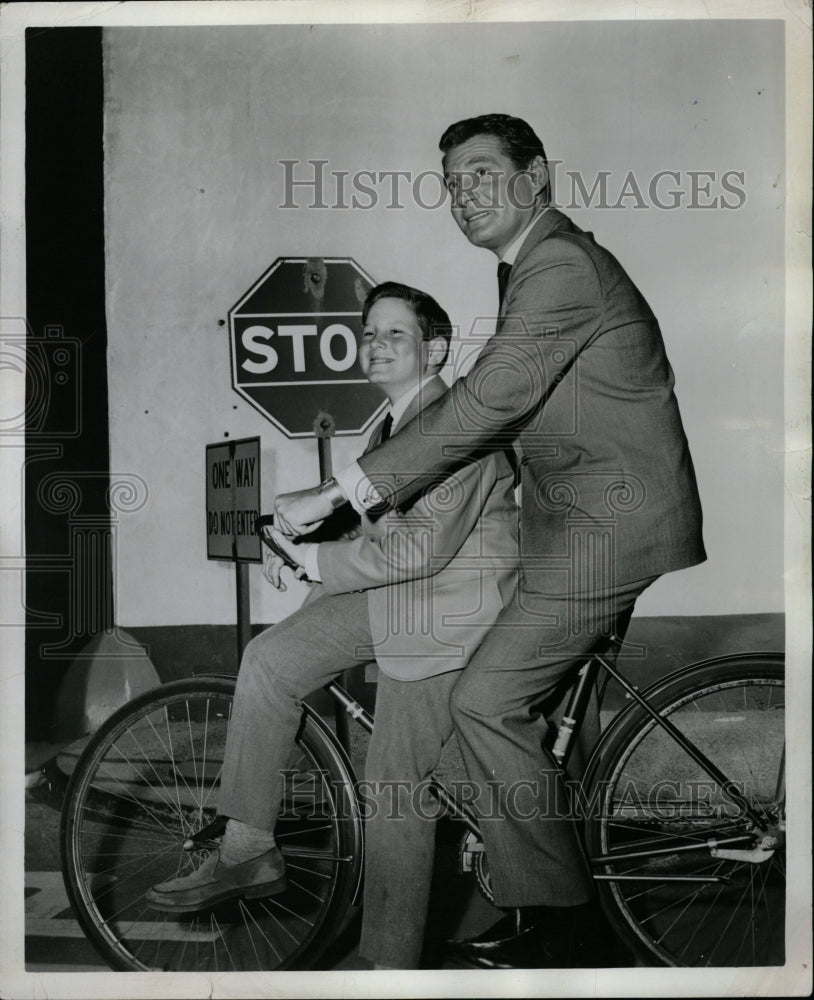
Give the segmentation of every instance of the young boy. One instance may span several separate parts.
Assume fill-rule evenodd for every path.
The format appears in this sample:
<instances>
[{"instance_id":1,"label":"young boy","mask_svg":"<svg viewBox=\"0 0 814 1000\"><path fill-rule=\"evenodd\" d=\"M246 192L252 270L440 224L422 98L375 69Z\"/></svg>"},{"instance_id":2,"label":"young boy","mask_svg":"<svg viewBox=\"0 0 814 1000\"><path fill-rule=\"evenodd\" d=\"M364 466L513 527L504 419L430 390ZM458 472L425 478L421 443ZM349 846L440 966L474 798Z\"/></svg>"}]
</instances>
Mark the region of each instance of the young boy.
<instances>
[{"instance_id":1,"label":"young boy","mask_svg":"<svg viewBox=\"0 0 814 1000\"><path fill-rule=\"evenodd\" d=\"M425 784L453 730L448 699L461 671L514 592L518 541L513 469L504 453L497 452L462 465L455 473L429 487L412 505L378 518L363 514L358 535L319 543L292 543L276 532L276 540L325 591L281 623L258 636L246 647L238 678L222 777L219 811L230 818L221 846L194 874L157 885L147 895L152 907L171 912L190 912L248 892L274 894L285 889L285 864L273 836L282 790L282 776L300 719L301 699L353 665L374 660L379 664L374 730L365 764L373 814L366 824L365 892L360 953L379 968L417 968L422 946L434 854L433 805ZM448 389L438 374L446 360L451 332L449 317L428 294L391 281L372 289L365 301L359 359L364 374L389 398L391 410L371 436L368 448L376 446ZM266 576L279 588L282 561L273 556L266 565ZM385 818L399 805L400 820ZM396 802L392 795L399 787L408 789ZM409 791L422 788L416 802Z\"/></svg>"}]
</instances>

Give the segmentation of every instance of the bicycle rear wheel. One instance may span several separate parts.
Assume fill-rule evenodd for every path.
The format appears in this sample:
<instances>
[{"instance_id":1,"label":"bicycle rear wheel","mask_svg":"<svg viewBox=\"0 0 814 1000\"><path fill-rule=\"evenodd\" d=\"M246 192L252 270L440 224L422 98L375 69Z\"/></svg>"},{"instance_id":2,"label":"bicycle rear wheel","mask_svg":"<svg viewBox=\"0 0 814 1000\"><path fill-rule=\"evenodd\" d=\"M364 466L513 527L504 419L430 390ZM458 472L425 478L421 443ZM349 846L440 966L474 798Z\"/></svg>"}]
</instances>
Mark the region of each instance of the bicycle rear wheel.
<instances>
[{"instance_id":1,"label":"bicycle rear wheel","mask_svg":"<svg viewBox=\"0 0 814 1000\"><path fill-rule=\"evenodd\" d=\"M646 700L722 770L766 824L761 832L692 757L639 706L627 710L599 747L586 780L588 809L586 836L602 902L614 927L647 962L683 966L764 966L784 963L785 871L784 696L784 658L770 654L749 654L707 662L688 669L645 692Z\"/></svg>"},{"instance_id":2,"label":"bicycle rear wheel","mask_svg":"<svg viewBox=\"0 0 814 1000\"><path fill-rule=\"evenodd\" d=\"M237 900L187 917L158 912L147 905L144 893L157 882L187 874L200 865L214 845L191 843L190 838L214 820L234 686L232 678L196 678L170 684L135 699L103 724L77 762L66 793L61 825L62 868L68 894L84 932L111 967L118 970L223 971L312 968L338 931L358 885L362 861L362 831L350 764L322 720L307 708L291 756L276 837L286 861L289 887L282 895L251 901Z\"/></svg>"}]
</instances>

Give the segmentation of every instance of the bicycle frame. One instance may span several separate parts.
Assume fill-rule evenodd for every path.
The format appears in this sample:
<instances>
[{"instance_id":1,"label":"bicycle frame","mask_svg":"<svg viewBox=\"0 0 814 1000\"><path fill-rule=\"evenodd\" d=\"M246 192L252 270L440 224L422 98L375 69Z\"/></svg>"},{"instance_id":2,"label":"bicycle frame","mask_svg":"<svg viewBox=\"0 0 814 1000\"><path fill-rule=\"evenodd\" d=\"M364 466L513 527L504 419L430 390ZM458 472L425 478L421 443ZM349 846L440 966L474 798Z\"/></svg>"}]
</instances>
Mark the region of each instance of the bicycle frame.
<instances>
[{"instance_id":1,"label":"bicycle frame","mask_svg":"<svg viewBox=\"0 0 814 1000\"><path fill-rule=\"evenodd\" d=\"M564 767L569 758L575 736L583 719L593 685L601 668L622 687L634 704L643 709L663 731L719 784L722 792L741 812L751 825L751 831L714 842L715 847L741 844L754 840L755 831L765 832L768 826L765 816L761 816L738 791L736 784L666 718L653 709L647 697L681 675L728 658L714 658L676 670L645 690L644 694L611 664L605 656L595 655L580 671L551 752L559 767ZM345 710L347 715L362 726L368 733L372 733L375 719L335 680L323 687ZM459 803L440 782L433 778L431 782L433 792L453 817L463 822L473 834L479 835L476 813L467 803ZM704 849L708 849L712 842L687 844L678 836L676 844L665 846L663 839L658 842L660 846L623 855L614 853L613 860ZM719 882L717 877L674 876L675 881ZM611 859L603 855L590 858L591 864L600 864ZM595 879L620 879L624 876L611 876L595 873ZM647 880L647 876L629 876L629 879ZM610 728L600 740L594 752L599 749ZM620 645L616 637L611 637L611 645ZM627 709L616 717L614 724L620 721Z\"/></svg>"},{"instance_id":2,"label":"bicycle frame","mask_svg":"<svg viewBox=\"0 0 814 1000\"><path fill-rule=\"evenodd\" d=\"M719 784L722 792L741 812L747 822L742 833L717 840L710 837L699 843L676 835L675 842L659 838L651 845L642 841L636 851L590 856L590 865L600 865L608 862L704 850L734 847L754 841L756 832L766 832L768 825L765 817L756 812L739 792L735 783L666 718L653 709L648 698L679 677L728 658L724 656L699 662L672 672L646 689L643 693L611 664L605 656L596 655L580 669L551 752L557 764L563 769L568 760L600 668L621 686L633 703L618 714L600 739L592 754L592 761L613 731L636 706L644 710L663 731ZM480 839L477 815L468 803L459 802L434 776L430 781L432 791L452 817L464 823L471 833ZM348 717L372 735L375 718L335 680L323 686ZM593 872L593 879L608 881L664 881L696 883L725 883L726 877L677 875L673 876L615 875ZM191 839L198 844L222 833L222 828L213 823ZM619 646L618 640L612 637L611 644Z\"/></svg>"}]
</instances>

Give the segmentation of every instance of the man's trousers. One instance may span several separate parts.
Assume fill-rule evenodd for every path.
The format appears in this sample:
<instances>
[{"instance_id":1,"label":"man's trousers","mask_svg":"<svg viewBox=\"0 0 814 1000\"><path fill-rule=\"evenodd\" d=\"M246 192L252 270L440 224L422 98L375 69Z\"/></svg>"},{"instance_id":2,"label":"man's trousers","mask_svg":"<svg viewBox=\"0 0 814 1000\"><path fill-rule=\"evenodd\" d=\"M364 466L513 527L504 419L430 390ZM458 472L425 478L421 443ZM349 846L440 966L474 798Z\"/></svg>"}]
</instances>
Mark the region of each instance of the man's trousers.
<instances>
[{"instance_id":1,"label":"man's trousers","mask_svg":"<svg viewBox=\"0 0 814 1000\"><path fill-rule=\"evenodd\" d=\"M539 906L574 906L590 901L594 887L568 788L550 754L544 748L552 736L549 722L559 714L578 669L595 653L606 653L610 634L623 639L637 598L654 577L598 593L583 595L549 595L519 590L472 658L452 691L451 712L469 778L480 790L481 801L476 803L497 906L504 907ZM581 741L583 747L598 735L598 716L595 712Z\"/></svg>"},{"instance_id":2,"label":"man's trousers","mask_svg":"<svg viewBox=\"0 0 814 1000\"><path fill-rule=\"evenodd\" d=\"M449 709L450 692L461 672L451 672L412 682L394 681L379 672L375 712L376 723L369 747L365 771L367 808L365 881L361 954L373 962L396 968L418 968L433 869L436 804L425 785L453 729ZM246 647L241 664L227 741L219 804L220 813L262 829L274 830L283 788L280 770L286 768L300 721L302 699L350 667L370 660L371 640L366 593L321 596L251 641Z\"/></svg>"}]
</instances>

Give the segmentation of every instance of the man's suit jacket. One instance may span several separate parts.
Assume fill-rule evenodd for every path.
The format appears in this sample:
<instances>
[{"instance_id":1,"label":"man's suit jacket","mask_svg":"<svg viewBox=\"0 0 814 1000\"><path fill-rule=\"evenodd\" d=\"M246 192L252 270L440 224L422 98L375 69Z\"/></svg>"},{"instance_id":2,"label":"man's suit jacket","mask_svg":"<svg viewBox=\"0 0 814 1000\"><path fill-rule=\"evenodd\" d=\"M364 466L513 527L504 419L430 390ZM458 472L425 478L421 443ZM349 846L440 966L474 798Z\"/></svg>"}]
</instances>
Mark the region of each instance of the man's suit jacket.
<instances>
[{"instance_id":1,"label":"man's suit jacket","mask_svg":"<svg viewBox=\"0 0 814 1000\"><path fill-rule=\"evenodd\" d=\"M467 376L383 445L360 458L361 469L390 505L404 502L431 477L450 471L463 456L516 439L522 462L521 590L552 593L597 592L699 563L705 558L701 532L702 516L693 467L674 392L674 378L654 314L615 258L560 212L550 207L531 229L513 265L496 329Z\"/></svg>"},{"instance_id":2,"label":"man's suit jacket","mask_svg":"<svg viewBox=\"0 0 814 1000\"><path fill-rule=\"evenodd\" d=\"M464 667L515 592L518 555L518 513L514 498L514 472L504 451L495 451L461 465L453 474L441 478L413 502L376 518L363 514L358 537L320 543L318 565L324 587L329 595L367 589L373 653L383 673L398 680L415 680ZM447 393L446 384L438 377L426 382L401 419L409 420L420 408ZM381 424L374 431L367 448L380 444Z\"/></svg>"}]
</instances>

